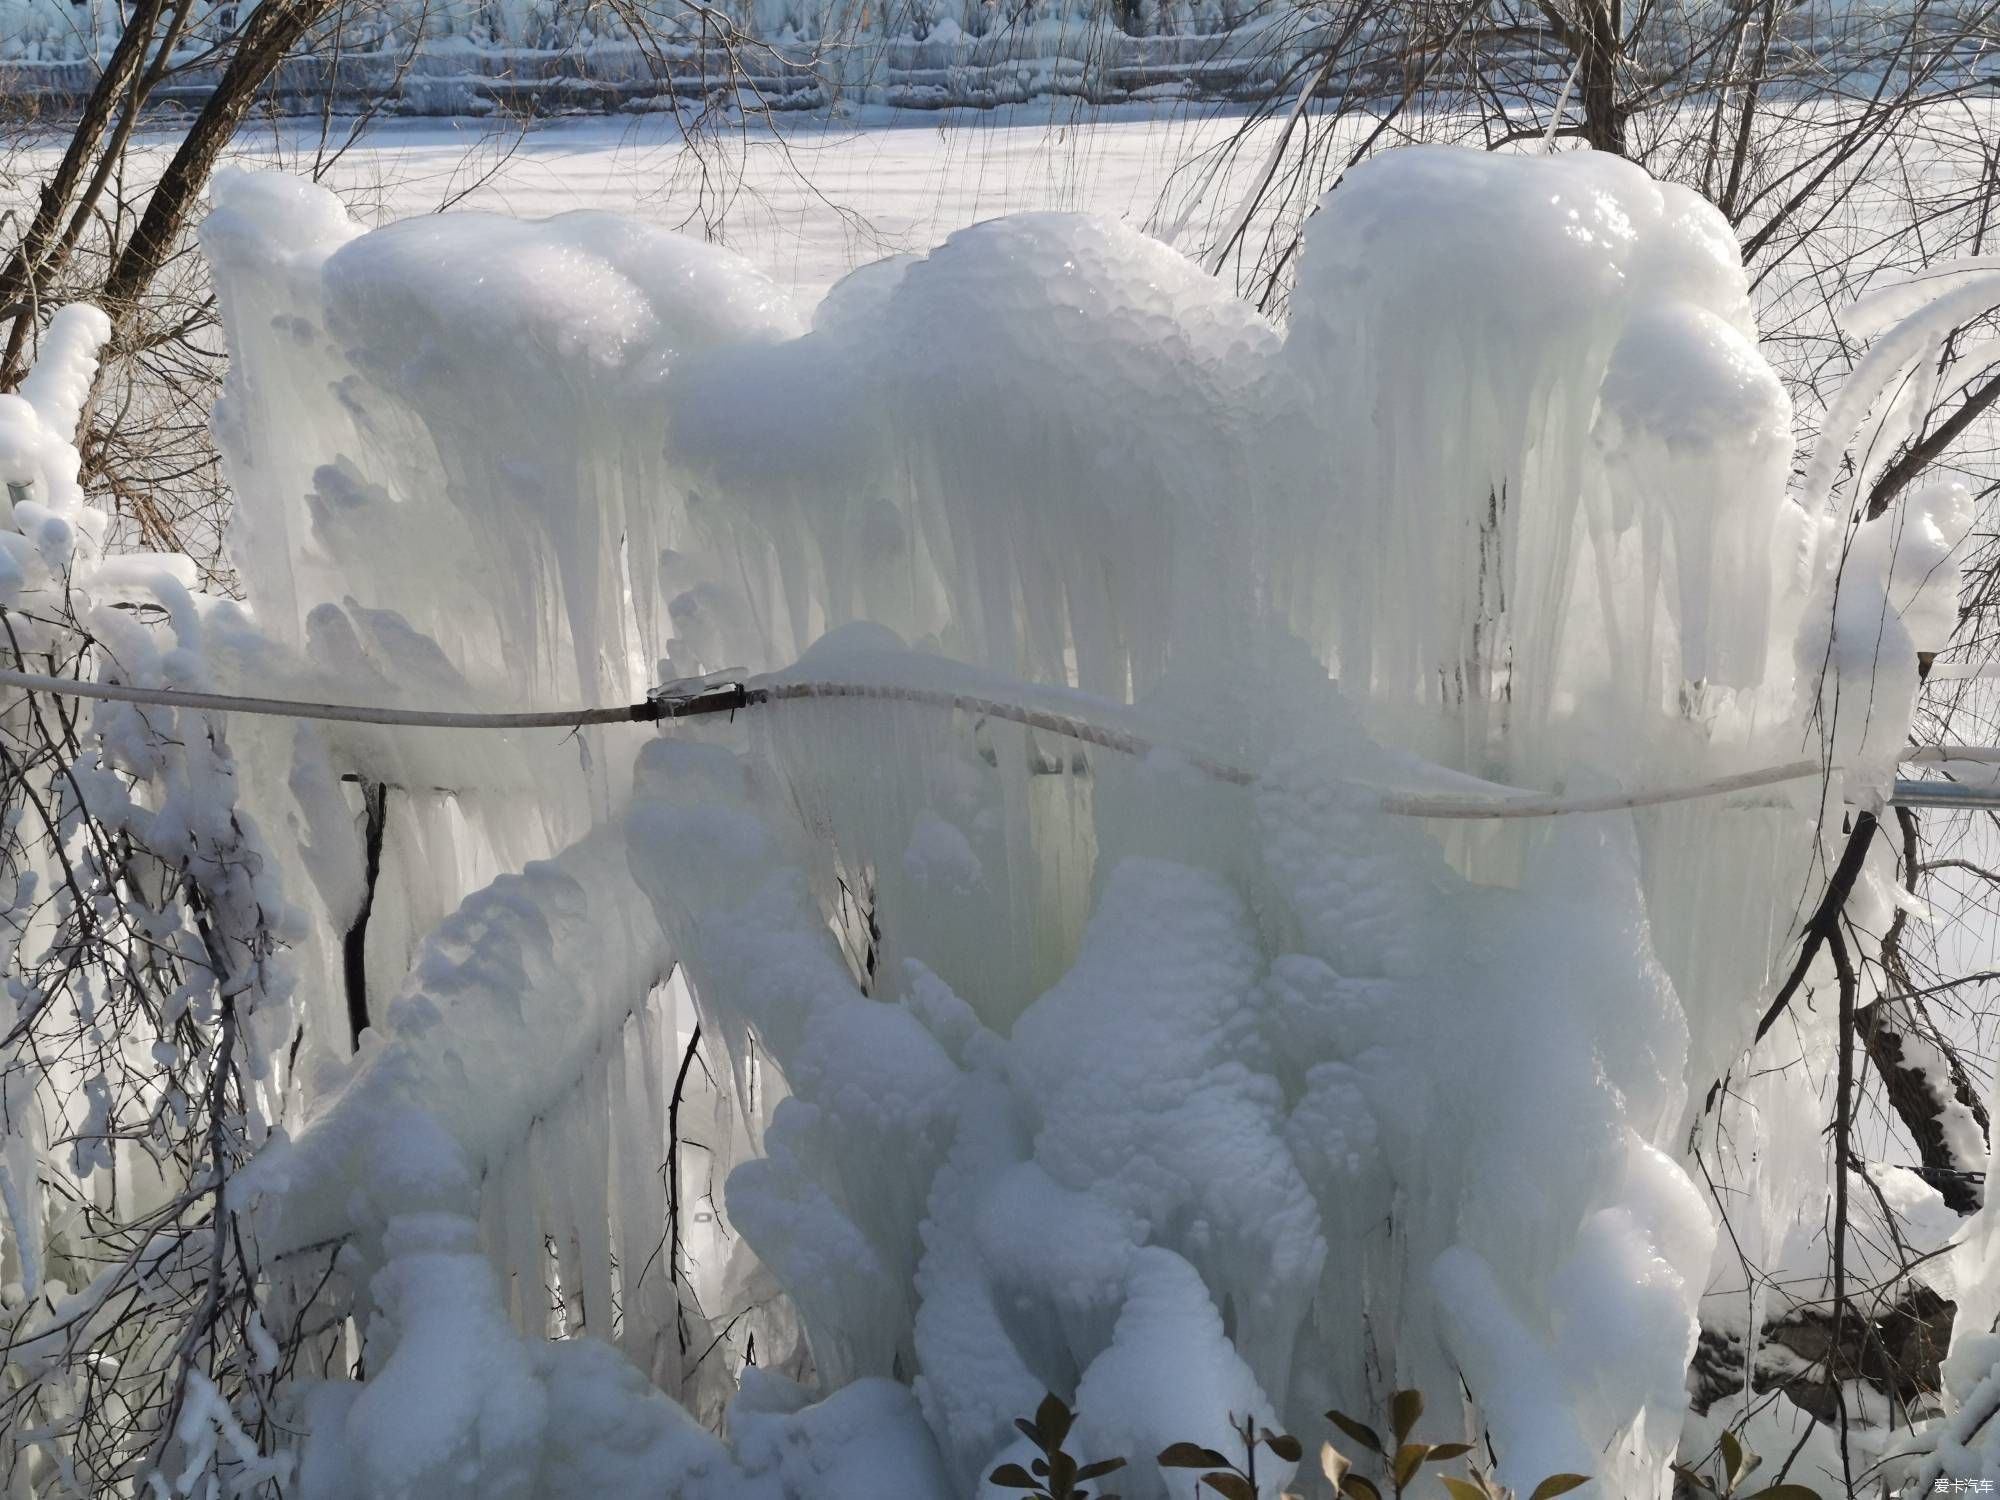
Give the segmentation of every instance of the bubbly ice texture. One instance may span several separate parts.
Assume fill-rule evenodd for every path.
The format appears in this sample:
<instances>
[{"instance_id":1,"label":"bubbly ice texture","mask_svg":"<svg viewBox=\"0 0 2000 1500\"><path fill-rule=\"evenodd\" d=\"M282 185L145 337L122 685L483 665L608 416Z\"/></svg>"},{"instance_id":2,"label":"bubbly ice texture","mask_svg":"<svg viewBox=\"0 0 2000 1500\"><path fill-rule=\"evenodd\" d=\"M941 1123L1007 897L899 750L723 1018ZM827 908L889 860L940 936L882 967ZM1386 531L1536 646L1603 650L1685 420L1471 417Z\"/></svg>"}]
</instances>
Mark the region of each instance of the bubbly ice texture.
<instances>
[{"instance_id":1,"label":"bubbly ice texture","mask_svg":"<svg viewBox=\"0 0 2000 1500\"><path fill-rule=\"evenodd\" d=\"M530 224L455 214L360 234L326 195L279 178L223 175L205 230L233 356L217 428L240 499L232 542L265 642L228 660L386 700L629 702L660 677L734 668L874 685L879 696L801 702L662 736L269 738L274 807L312 833L289 878L320 896L299 1128L257 1170L273 1247L349 1234L377 1375L312 1397L306 1494L794 1494L796 1454L816 1496L969 1494L1023 1448L1013 1422L1053 1389L1079 1408L1078 1451L1131 1457L1123 1493L1164 1494L1149 1455L1176 1439L1229 1449L1232 1413L1310 1435L1329 1406L1373 1412L1392 1386L1472 1390L1465 1432L1489 1435L1509 1485L1574 1468L1614 1496L1667 1493L1716 1223L1683 1162L1692 1127L1729 1139L1757 1236L1777 1244L1822 1181L1769 1147L1769 1131L1810 1106L1795 1072L1703 1102L1744 1051L1823 840L1838 840L1842 765L1865 797L1907 736L1916 661L1949 614L1964 497L1941 494L1882 522L1787 498L1791 412L1757 344L1728 226L1694 196L1592 153L1526 159L1425 148L1386 153L1352 172L1311 223L1288 325L1276 327L1173 251L1111 220L1054 213L1000 218L844 280L809 318L730 252L600 214ZM1384 817L1370 788L1466 778L1573 791L1691 779L1793 759L1822 751L1834 785L1568 821L1436 827ZM394 784L410 975L350 1063L330 955L360 896L335 775ZM748 1251L689 1287L648 1281L678 1044L696 1017L720 1067L702 1106L728 1224ZM662 1388L720 1415L665 1330L760 1307L759 1354L805 1381L747 1378L722 1445L598 1351L546 1347L548 1276ZM1138 760L895 696L938 684L995 698L1035 688L1164 747ZM1826 1008L1795 1015L1803 1046L1826 1047ZM1247 769L1247 787L1204 775L1193 755Z\"/></svg>"}]
</instances>

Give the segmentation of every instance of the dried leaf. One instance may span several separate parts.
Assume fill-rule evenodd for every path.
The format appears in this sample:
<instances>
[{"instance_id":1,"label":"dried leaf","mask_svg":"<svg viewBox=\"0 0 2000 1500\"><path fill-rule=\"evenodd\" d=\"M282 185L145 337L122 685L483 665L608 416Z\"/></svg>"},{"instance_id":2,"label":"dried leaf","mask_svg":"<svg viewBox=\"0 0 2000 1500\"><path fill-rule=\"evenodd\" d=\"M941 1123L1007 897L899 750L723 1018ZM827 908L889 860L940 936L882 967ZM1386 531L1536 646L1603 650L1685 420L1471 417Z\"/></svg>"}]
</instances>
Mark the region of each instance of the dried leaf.
<instances>
[{"instance_id":1,"label":"dried leaf","mask_svg":"<svg viewBox=\"0 0 2000 1500\"><path fill-rule=\"evenodd\" d=\"M1203 1474L1200 1483L1214 1490L1226 1500L1257 1500L1256 1490L1243 1475L1232 1472Z\"/></svg>"},{"instance_id":2,"label":"dried leaf","mask_svg":"<svg viewBox=\"0 0 2000 1500\"><path fill-rule=\"evenodd\" d=\"M1328 1482L1338 1491L1344 1478L1352 1468L1352 1463L1329 1443L1323 1443L1320 1456L1321 1468Z\"/></svg>"},{"instance_id":3,"label":"dried leaf","mask_svg":"<svg viewBox=\"0 0 2000 1500\"><path fill-rule=\"evenodd\" d=\"M1550 1500L1590 1482L1589 1476L1570 1473L1563 1473L1550 1476L1539 1483L1530 1496L1530 1500Z\"/></svg>"},{"instance_id":4,"label":"dried leaf","mask_svg":"<svg viewBox=\"0 0 2000 1500\"><path fill-rule=\"evenodd\" d=\"M1724 1430L1719 1437L1719 1447L1724 1465L1724 1471L1728 1485L1733 1489L1743 1474L1744 1453L1740 1442L1732 1432Z\"/></svg>"}]
</instances>

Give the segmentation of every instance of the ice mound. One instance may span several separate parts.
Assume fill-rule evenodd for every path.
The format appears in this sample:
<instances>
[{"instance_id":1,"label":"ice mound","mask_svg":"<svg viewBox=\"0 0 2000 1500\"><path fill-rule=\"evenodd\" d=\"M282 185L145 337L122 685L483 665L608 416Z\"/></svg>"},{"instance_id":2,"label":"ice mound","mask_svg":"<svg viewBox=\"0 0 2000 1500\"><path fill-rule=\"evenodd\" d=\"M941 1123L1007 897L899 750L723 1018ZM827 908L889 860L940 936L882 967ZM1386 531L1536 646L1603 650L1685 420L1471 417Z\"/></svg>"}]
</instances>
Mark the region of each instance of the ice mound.
<instances>
[{"instance_id":1,"label":"ice mound","mask_svg":"<svg viewBox=\"0 0 2000 1500\"><path fill-rule=\"evenodd\" d=\"M1076 214L1005 217L852 275L808 318L731 253L604 215L528 224L458 215L359 234L324 198L268 178L221 178L207 228L233 356L219 432L240 497L235 554L281 665L311 654L384 697L629 701L662 675L742 668L866 688L649 739L293 744L289 816L337 834L328 785L350 764L398 788L411 881L410 971L358 1058L325 1057L296 1134L260 1168L274 1246L350 1237L346 1291L386 1362L314 1396L308 1493L774 1494L968 1494L1025 1448L1012 1422L1053 1390L1078 1407L1080 1448L1132 1458L1123 1493L1164 1495L1151 1455L1171 1440L1228 1448L1232 1413L1316 1436L1328 1406L1370 1412L1393 1385L1470 1391L1465 1432L1489 1435L1510 1485L1573 1468L1620 1496L1668 1486L1715 1224L1682 1163L1704 1090L1741 1056L1837 797L1816 788L1559 823L1432 827L1384 815L1379 788L1500 782L1559 790L1690 780L1793 759L1817 739L1844 761L1906 734L1914 646L1935 639L1964 507L1937 495L1905 542L1787 499L1790 408L1762 357L1729 227L1696 198L1591 153L1531 159L1426 149L1390 152L1353 171L1313 219L1284 328L1133 228ZM669 1119L696 1100L721 1204L744 1248L693 1285L659 1266ZM728 1411L729 1446L586 1344L544 1348L578 1322L712 1421L721 1387L695 1354L752 1327L761 1364ZM1155 746L1137 758L914 699L919 690L1056 705ZM377 1192L403 1108L420 1110L477 1201ZM483 1404L451 1395L469 1368L447 1318L506 1375ZM394 1427L431 1392L447 1435L425 1448ZM310 866L337 933L354 880ZM1833 726L1825 695L1868 691L1879 712ZM714 1076L675 1067L697 1016ZM1748 1172L1763 1114L1731 1115Z\"/></svg>"},{"instance_id":2,"label":"ice mound","mask_svg":"<svg viewBox=\"0 0 2000 1500\"><path fill-rule=\"evenodd\" d=\"M721 359L670 417L669 446L719 512L715 523L768 549L772 614L793 632L780 660L847 618L869 618L993 668L1121 696L1162 669L1182 620L1241 548L1261 387L1278 336L1270 324L1179 254L1124 225L1083 215L1035 214L996 219L956 233L927 257L861 271L833 288L804 339Z\"/></svg>"}]
</instances>

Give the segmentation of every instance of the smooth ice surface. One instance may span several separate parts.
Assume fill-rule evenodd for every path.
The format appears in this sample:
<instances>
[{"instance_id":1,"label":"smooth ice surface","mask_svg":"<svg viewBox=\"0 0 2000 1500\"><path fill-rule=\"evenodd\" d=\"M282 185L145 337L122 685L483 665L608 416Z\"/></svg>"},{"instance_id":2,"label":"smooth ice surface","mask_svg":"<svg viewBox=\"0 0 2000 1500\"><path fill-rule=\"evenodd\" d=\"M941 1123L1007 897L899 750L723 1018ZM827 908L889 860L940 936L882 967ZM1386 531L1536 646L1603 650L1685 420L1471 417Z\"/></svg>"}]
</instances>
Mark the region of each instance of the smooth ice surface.
<instances>
[{"instance_id":1,"label":"smooth ice surface","mask_svg":"<svg viewBox=\"0 0 2000 1500\"><path fill-rule=\"evenodd\" d=\"M1908 732L1916 652L1948 618L1966 502L1948 491L1872 523L1815 467L1804 507L1787 495L1791 412L1761 355L1733 239L1712 209L1618 160L1405 149L1356 168L1311 222L1288 325L1275 326L1174 250L1111 218L1009 215L853 274L811 311L730 252L600 213L529 223L458 214L361 233L324 193L264 174L222 176L204 233L232 346L218 431L241 502L231 542L261 633L231 636L214 670L316 696L474 705L633 700L661 678L738 669L867 688L666 732L467 738L260 731L266 820L302 829L282 876L319 905L301 947L303 1108L245 1185L274 1247L349 1237L343 1271L371 1373L311 1393L301 1474L311 1495L726 1495L975 1494L1045 1390L1076 1404L1080 1450L1131 1456L1124 1494L1163 1495L1150 1455L1176 1439L1228 1448L1232 1413L1313 1435L1327 1407L1371 1413L1394 1386L1471 1390L1464 1435L1489 1435L1509 1485L1576 1468L1618 1497L1668 1493L1702 1296L1728 1255L1683 1156L1695 1126L1728 1136L1758 1244L1781 1245L1818 1180L1761 1148L1815 1105L1796 1075L1761 1079L1706 1116L1705 1089L1741 1057L1845 790L1867 798ZM1382 814L1376 788L1481 781L1579 792L1700 779L1821 752L1833 784L1567 821L1431 826ZM373 1030L348 1060L336 945L361 900L341 773L389 784L392 901L369 941ZM668 1129L703 1141L679 1166L736 1241L684 1278L659 1266ZM940 691L1045 704L1158 746L1139 758L914 700ZM752 1328L760 1364L730 1404L725 1365L689 1357ZM1911 362L1940 313L1917 302L1882 337ZM682 1089L681 1049L697 1018L715 1069ZM1824 1006L1799 1018L1801 1047L1828 1046ZM1840 421L1890 420L1864 392Z\"/></svg>"}]
</instances>

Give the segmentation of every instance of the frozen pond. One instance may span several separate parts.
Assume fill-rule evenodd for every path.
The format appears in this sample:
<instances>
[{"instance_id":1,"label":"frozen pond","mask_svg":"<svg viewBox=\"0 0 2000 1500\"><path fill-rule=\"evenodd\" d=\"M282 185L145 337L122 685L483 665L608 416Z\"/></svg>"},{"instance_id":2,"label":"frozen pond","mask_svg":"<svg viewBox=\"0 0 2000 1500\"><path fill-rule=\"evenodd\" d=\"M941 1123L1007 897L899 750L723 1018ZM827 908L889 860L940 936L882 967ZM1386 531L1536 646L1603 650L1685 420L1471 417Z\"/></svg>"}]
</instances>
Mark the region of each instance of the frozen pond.
<instances>
[{"instance_id":1,"label":"frozen pond","mask_svg":"<svg viewBox=\"0 0 2000 1500\"><path fill-rule=\"evenodd\" d=\"M1086 211L1111 215L1156 233L1183 216L1190 196L1201 199L1183 227L1182 240L1200 243L1229 207L1227 194L1197 191L1193 174L1175 169L1229 137L1243 121L1207 111L1091 110L1070 101L1049 101L1000 111L932 113L870 111L860 120L787 120L783 135L759 128L721 134L693 148L665 118L545 122L526 134L471 122L398 122L378 127L333 165L327 180L373 222L433 211L448 202L530 218L583 208L620 211L722 239L786 285L821 290L853 268L893 253L928 250L956 228L1005 213L1038 210ZM276 134L246 135L240 157L297 170L311 165L318 133L294 126ZM1261 163L1262 145L1240 164L1245 178Z\"/></svg>"}]
</instances>

